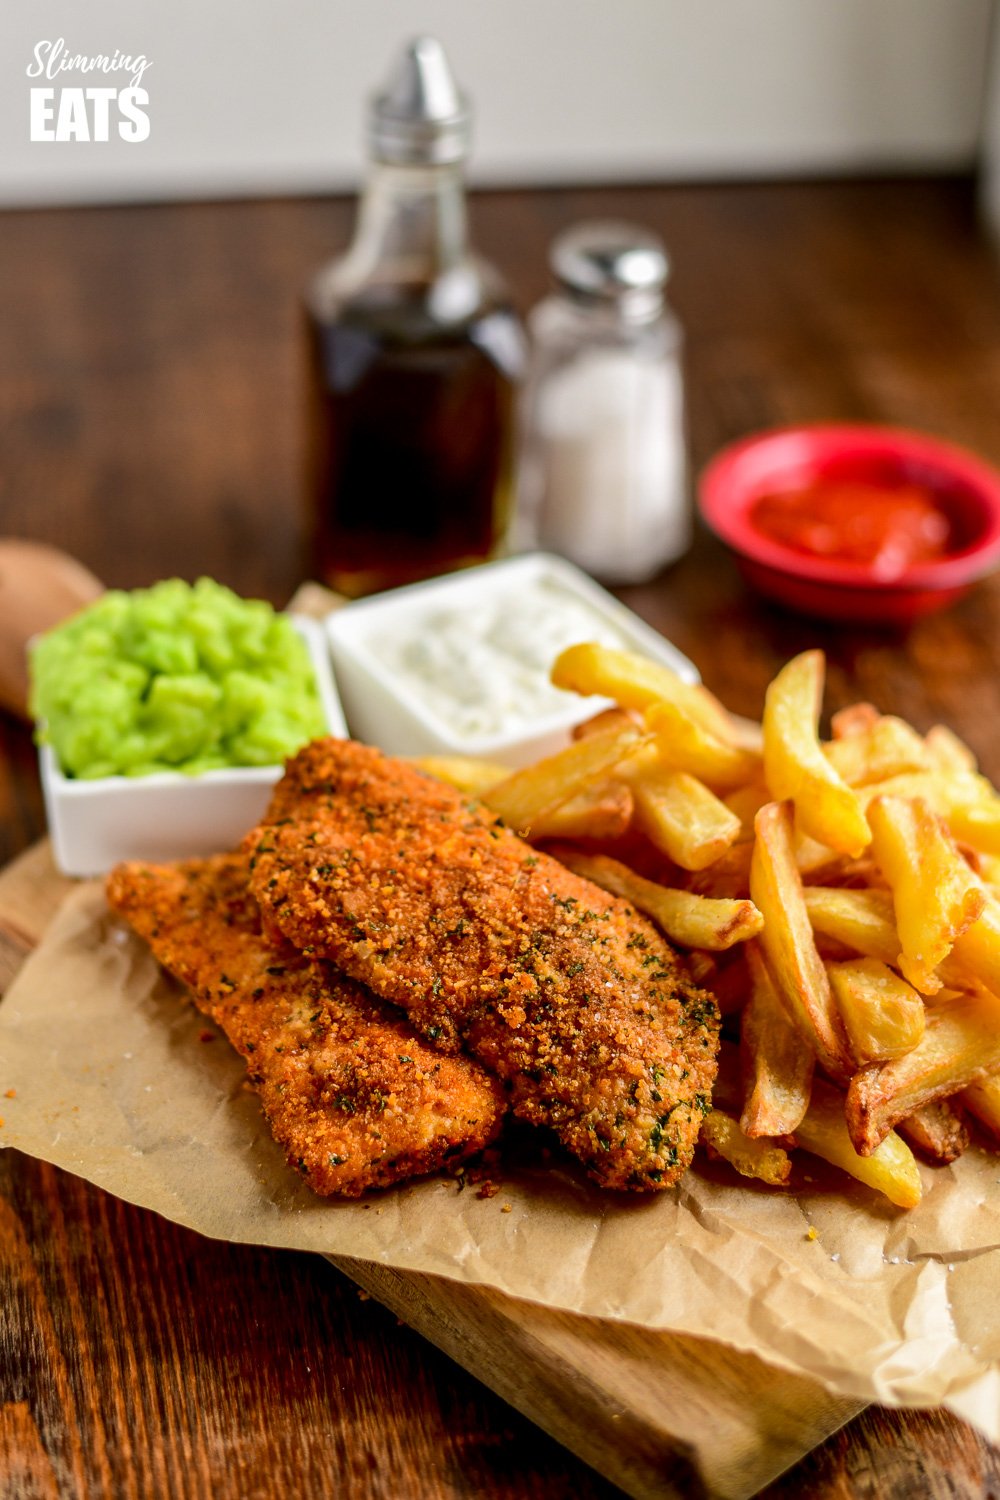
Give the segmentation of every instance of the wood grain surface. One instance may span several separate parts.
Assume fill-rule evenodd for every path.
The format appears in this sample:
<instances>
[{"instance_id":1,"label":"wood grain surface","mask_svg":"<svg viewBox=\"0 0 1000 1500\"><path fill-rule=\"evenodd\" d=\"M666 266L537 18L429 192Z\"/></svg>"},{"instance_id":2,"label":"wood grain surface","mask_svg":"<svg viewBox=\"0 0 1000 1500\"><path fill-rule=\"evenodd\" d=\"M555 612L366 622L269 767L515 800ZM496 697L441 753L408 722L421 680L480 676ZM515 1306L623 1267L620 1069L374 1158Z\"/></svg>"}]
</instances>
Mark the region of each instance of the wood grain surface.
<instances>
[{"instance_id":1,"label":"wood grain surface","mask_svg":"<svg viewBox=\"0 0 1000 1500\"><path fill-rule=\"evenodd\" d=\"M423 1497L606 1496L614 1490L320 1260L205 1242L50 1169L7 1152L0 1160L0 1494L13 1497L102 1495ZM210 575L282 603L307 571L298 498L298 291L308 271L345 241L351 208L343 202L302 201L5 214L0 239L0 531L64 545L110 583L131 587L170 573ZM658 188L487 194L475 200L472 221L480 247L505 268L524 307L544 291L546 245L561 226L585 216L623 215L661 230L675 260L673 300L687 331L691 446L696 470L726 440L784 420L882 419L942 434L1000 463L1000 272L975 219L972 183L934 180L812 185ZM863 695L923 726L944 718L971 741L990 776L1000 776L1000 584L992 580L947 615L921 623L909 636L821 627L767 608L745 593L724 551L702 534L690 556L656 582L623 597L696 659L708 683L737 711L756 716L775 665L804 644L823 644L830 657L829 707ZM948 1415L866 1411L766 1491L772 1497L972 1497L1000 1492L1000 1455ZM33 751L24 727L0 723L0 859L10 859L43 831Z\"/></svg>"},{"instance_id":2,"label":"wood grain surface","mask_svg":"<svg viewBox=\"0 0 1000 1500\"><path fill-rule=\"evenodd\" d=\"M464 1286L443 1278L405 1273L354 1259L330 1256L331 1263L559 1441L638 1500L681 1500L690 1493L711 1495L714 1500L745 1500L857 1414L864 1403L834 1397L813 1381L781 1372L712 1340L682 1337L549 1309L478 1286ZM0 971L12 975L41 936L74 883L57 872L48 841L43 839L0 872Z\"/></svg>"}]
</instances>

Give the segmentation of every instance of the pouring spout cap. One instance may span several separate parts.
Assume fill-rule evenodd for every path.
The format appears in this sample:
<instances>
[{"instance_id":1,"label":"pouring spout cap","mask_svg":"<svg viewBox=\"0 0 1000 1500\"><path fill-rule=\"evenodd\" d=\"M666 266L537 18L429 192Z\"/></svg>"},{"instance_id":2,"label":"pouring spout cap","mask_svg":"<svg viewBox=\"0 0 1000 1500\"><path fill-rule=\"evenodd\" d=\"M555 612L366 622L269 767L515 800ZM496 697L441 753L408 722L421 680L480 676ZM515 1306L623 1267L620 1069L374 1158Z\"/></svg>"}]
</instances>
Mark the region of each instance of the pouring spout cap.
<instances>
[{"instance_id":1,"label":"pouring spout cap","mask_svg":"<svg viewBox=\"0 0 1000 1500\"><path fill-rule=\"evenodd\" d=\"M471 131L471 115L468 99L457 84L442 44L431 36L421 36L410 42L398 57L385 88L370 101L369 136L372 153L378 161L402 165L434 165L461 160L468 154Z\"/></svg>"}]
</instances>

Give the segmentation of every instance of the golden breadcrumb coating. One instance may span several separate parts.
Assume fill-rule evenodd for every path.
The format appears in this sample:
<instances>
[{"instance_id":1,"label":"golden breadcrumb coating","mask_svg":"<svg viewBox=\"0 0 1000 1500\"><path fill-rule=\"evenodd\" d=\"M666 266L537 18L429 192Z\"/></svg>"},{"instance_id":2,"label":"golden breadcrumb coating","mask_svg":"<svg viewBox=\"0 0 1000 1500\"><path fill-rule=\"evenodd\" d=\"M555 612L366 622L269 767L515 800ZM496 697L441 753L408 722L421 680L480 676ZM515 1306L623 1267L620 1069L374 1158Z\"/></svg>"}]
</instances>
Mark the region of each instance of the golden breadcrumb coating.
<instances>
[{"instance_id":1,"label":"golden breadcrumb coating","mask_svg":"<svg viewBox=\"0 0 1000 1500\"><path fill-rule=\"evenodd\" d=\"M405 1010L423 1037L448 1049L462 1045L506 1084L515 1115L551 1127L603 1186L648 1190L670 1186L689 1164L717 1071L718 1011L712 996L696 988L667 942L631 908L522 842L482 805L367 746L330 739L313 742L290 760L263 824L244 842L252 867L251 883L266 920L309 955L327 958Z\"/></svg>"},{"instance_id":2,"label":"golden breadcrumb coating","mask_svg":"<svg viewBox=\"0 0 1000 1500\"><path fill-rule=\"evenodd\" d=\"M190 988L197 1007L217 1023L244 1060L276 1140L316 1193L351 1196L460 1160L482 1148L498 1131L504 1104L496 1082L468 1059L447 1057L419 1040L403 1016L327 964L310 961L285 942L278 945L262 936L258 909L247 888L247 859L229 855L165 866L125 863L112 872L107 887L109 902L150 945L159 962Z\"/></svg>"}]
</instances>

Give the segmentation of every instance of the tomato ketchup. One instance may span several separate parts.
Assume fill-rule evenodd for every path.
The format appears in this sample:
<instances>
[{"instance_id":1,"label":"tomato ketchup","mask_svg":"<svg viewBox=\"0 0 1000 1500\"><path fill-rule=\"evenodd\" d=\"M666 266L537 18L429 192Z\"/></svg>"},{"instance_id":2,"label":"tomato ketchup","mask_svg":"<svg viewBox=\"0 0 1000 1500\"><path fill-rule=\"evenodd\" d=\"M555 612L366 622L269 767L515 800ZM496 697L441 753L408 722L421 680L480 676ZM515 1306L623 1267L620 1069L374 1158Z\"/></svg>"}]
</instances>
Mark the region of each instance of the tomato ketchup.
<instances>
[{"instance_id":1,"label":"tomato ketchup","mask_svg":"<svg viewBox=\"0 0 1000 1500\"><path fill-rule=\"evenodd\" d=\"M911 482L889 487L868 482L822 478L804 487L762 495L754 504L748 517L755 530L799 554L865 565L884 581L899 578L914 564L943 558L953 546L949 519L930 489Z\"/></svg>"}]
</instances>

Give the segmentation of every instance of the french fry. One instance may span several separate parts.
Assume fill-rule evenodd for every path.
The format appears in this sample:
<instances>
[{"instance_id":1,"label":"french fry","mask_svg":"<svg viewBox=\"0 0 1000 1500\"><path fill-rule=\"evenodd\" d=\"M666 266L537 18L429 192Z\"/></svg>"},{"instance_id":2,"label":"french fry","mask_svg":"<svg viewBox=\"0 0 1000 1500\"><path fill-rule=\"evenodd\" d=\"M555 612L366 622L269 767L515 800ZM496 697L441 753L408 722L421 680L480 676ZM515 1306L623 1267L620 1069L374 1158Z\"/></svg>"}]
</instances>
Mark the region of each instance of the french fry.
<instances>
[{"instance_id":1,"label":"french fry","mask_svg":"<svg viewBox=\"0 0 1000 1500\"><path fill-rule=\"evenodd\" d=\"M482 799L513 831L529 837L534 826L542 816L580 794L644 747L646 742L633 725L614 727L570 744L563 749L535 764L516 771L498 784L487 789Z\"/></svg>"},{"instance_id":2,"label":"french fry","mask_svg":"<svg viewBox=\"0 0 1000 1500\"><path fill-rule=\"evenodd\" d=\"M670 940L689 950L689 965L739 1027L743 1109L734 1067L703 1127L705 1149L762 1181L783 1185L789 1178L788 1142L824 1158L908 1209L921 1200L920 1176L907 1140L934 1165L955 1160L969 1142L965 1107L1000 1141L1000 794L978 771L973 751L942 725L922 735L903 720L858 702L832 715L832 739L821 744L818 732L824 670L822 652L804 652L780 670L768 690L763 726L735 718L706 690L639 655L585 642L562 653L551 674L557 686L615 702L576 728L573 747L526 771L507 774L482 762L421 762L494 807L509 825L537 839L592 839L589 851L558 843L553 852L571 868L651 916ZM817 1060L832 1082L813 1076Z\"/></svg>"},{"instance_id":3,"label":"french fry","mask_svg":"<svg viewBox=\"0 0 1000 1500\"><path fill-rule=\"evenodd\" d=\"M984 865L984 861L993 857L984 855L966 843L956 840L956 846L962 858L974 874L981 877Z\"/></svg>"},{"instance_id":4,"label":"french fry","mask_svg":"<svg viewBox=\"0 0 1000 1500\"><path fill-rule=\"evenodd\" d=\"M753 781L727 794L723 799L725 806L740 819L741 825L740 841L754 839L754 820L759 809L773 798L763 781Z\"/></svg>"},{"instance_id":5,"label":"french fry","mask_svg":"<svg viewBox=\"0 0 1000 1500\"><path fill-rule=\"evenodd\" d=\"M856 1072L848 1088L845 1113L852 1142L861 1155L869 1155L900 1121L939 1098L952 1096L1000 1068L1000 1000L985 993L955 1001L929 1012L924 1036L917 1048L885 1064L872 1064Z\"/></svg>"},{"instance_id":6,"label":"french fry","mask_svg":"<svg viewBox=\"0 0 1000 1500\"><path fill-rule=\"evenodd\" d=\"M728 717L732 727L734 744L761 757L763 752L763 731L760 723L734 713L729 713Z\"/></svg>"},{"instance_id":7,"label":"french fry","mask_svg":"<svg viewBox=\"0 0 1000 1500\"><path fill-rule=\"evenodd\" d=\"M1000 798L983 796L979 801L954 801L945 813L951 832L957 840L967 843L977 850L993 855L1000 854Z\"/></svg>"},{"instance_id":8,"label":"french fry","mask_svg":"<svg viewBox=\"0 0 1000 1500\"><path fill-rule=\"evenodd\" d=\"M837 740L865 733L875 725L881 717L879 710L869 702L860 702L849 706L834 713L831 719L831 727L833 738Z\"/></svg>"},{"instance_id":9,"label":"french fry","mask_svg":"<svg viewBox=\"0 0 1000 1500\"><path fill-rule=\"evenodd\" d=\"M644 710L656 702L671 702L684 709L708 730L722 738L738 742L739 737L725 708L701 685L686 682L664 664L635 653L617 650L594 643L584 643L569 647L560 654L551 670L551 681L558 687L584 695L598 695L611 698L622 708Z\"/></svg>"},{"instance_id":10,"label":"french fry","mask_svg":"<svg viewBox=\"0 0 1000 1500\"><path fill-rule=\"evenodd\" d=\"M697 894L734 899L748 898L752 844L747 841L733 845L714 862L702 870L686 872L683 880L684 888Z\"/></svg>"},{"instance_id":11,"label":"french fry","mask_svg":"<svg viewBox=\"0 0 1000 1500\"><path fill-rule=\"evenodd\" d=\"M905 798L922 798L940 815L948 817L954 809L970 808L990 803L997 795L989 782L982 776L964 769L951 768L946 770L933 764L922 771L913 771L886 778L880 783L857 788L858 795L865 807L877 795L890 795Z\"/></svg>"},{"instance_id":12,"label":"french fry","mask_svg":"<svg viewBox=\"0 0 1000 1500\"><path fill-rule=\"evenodd\" d=\"M969 1131L961 1108L949 1099L940 1099L919 1109L898 1124L897 1130L926 1159L935 1165L947 1165L962 1155L969 1145Z\"/></svg>"},{"instance_id":13,"label":"french fry","mask_svg":"<svg viewBox=\"0 0 1000 1500\"><path fill-rule=\"evenodd\" d=\"M723 951L752 938L762 927L764 918L750 900L710 899L684 890L671 889L637 875L625 865L610 857L589 855L558 847L552 852L568 867L607 891L624 899L653 919L670 940L684 947Z\"/></svg>"},{"instance_id":14,"label":"french fry","mask_svg":"<svg viewBox=\"0 0 1000 1500\"><path fill-rule=\"evenodd\" d=\"M984 1078L968 1087L957 1097L960 1101L993 1136L1000 1139L1000 1074Z\"/></svg>"},{"instance_id":15,"label":"french fry","mask_svg":"<svg viewBox=\"0 0 1000 1500\"><path fill-rule=\"evenodd\" d=\"M871 835L856 793L843 781L824 754L817 735L823 683L823 657L821 651L809 651L793 659L774 678L767 690L763 721L765 779L776 800L792 799L799 829L819 843L846 855L856 856L869 844Z\"/></svg>"},{"instance_id":16,"label":"french fry","mask_svg":"<svg viewBox=\"0 0 1000 1500\"><path fill-rule=\"evenodd\" d=\"M924 741L908 723L894 716L880 716L869 728L831 741L823 746L824 755L846 784L852 787L859 787L900 775L927 770L933 762Z\"/></svg>"},{"instance_id":17,"label":"french fry","mask_svg":"<svg viewBox=\"0 0 1000 1500\"><path fill-rule=\"evenodd\" d=\"M445 757L417 757L413 762L418 768L466 794L479 797L490 787L506 779L511 773L510 767L469 757L449 756Z\"/></svg>"},{"instance_id":18,"label":"french fry","mask_svg":"<svg viewBox=\"0 0 1000 1500\"><path fill-rule=\"evenodd\" d=\"M532 839L589 839L612 840L622 837L630 827L634 806L631 790L624 782L607 781L587 788L568 801L550 809L533 822Z\"/></svg>"},{"instance_id":19,"label":"french fry","mask_svg":"<svg viewBox=\"0 0 1000 1500\"><path fill-rule=\"evenodd\" d=\"M890 1130L871 1153L862 1156L855 1149L845 1121L843 1096L820 1079L815 1079L809 1110L795 1133L795 1140L800 1147L842 1169L866 1185L880 1192L896 1205L905 1209L916 1207L922 1196L922 1186L918 1169L912 1153L900 1136Z\"/></svg>"},{"instance_id":20,"label":"french fry","mask_svg":"<svg viewBox=\"0 0 1000 1500\"><path fill-rule=\"evenodd\" d=\"M858 1066L889 1060L913 1049L921 1040L925 1027L925 1009L921 996L884 963L870 957L828 964L827 969L834 995L846 1029L852 1053Z\"/></svg>"},{"instance_id":21,"label":"french fry","mask_svg":"<svg viewBox=\"0 0 1000 1500\"><path fill-rule=\"evenodd\" d=\"M770 803L758 812L750 875L750 895L765 919L760 941L780 999L828 1072L835 1078L845 1078L853 1070L843 1025L835 1004L826 971L817 950L805 902L801 878L794 862L791 803Z\"/></svg>"},{"instance_id":22,"label":"french fry","mask_svg":"<svg viewBox=\"0 0 1000 1500\"><path fill-rule=\"evenodd\" d=\"M760 775L761 767L760 757L727 741L706 728L699 720L674 703L666 702L652 705L645 713L646 727L655 734L663 764L674 770L689 772L714 790L728 791Z\"/></svg>"},{"instance_id":23,"label":"french fry","mask_svg":"<svg viewBox=\"0 0 1000 1500\"><path fill-rule=\"evenodd\" d=\"M575 740L586 738L600 731L617 727L621 728L631 724L641 728L641 716L620 707L616 706L603 710L573 727L571 737Z\"/></svg>"},{"instance_id":24,"label":"french fry","mask_svg":"<svg viewBox=\"0 0 1000 1500\"><path fill-rule=\"evenodd\" d=\"M750 1138L783 1136L792 1133L802 1121L809 1104L815 1057L789 1018L776 993L764 959L756 942L750 942L745 951L751 986L750 996L741 1015L740 1054L745 1100L740 1120L741 1130Z\"/></svg>"},{"instance_id":25,"label":"french fry","mask_svg":"<svg viewBox=\"0 0 1000 1500\"><path fill-rule=\"evenodd\" d=\"M929 730L925 738L925 746L931 763L946 772L953 771L974 773L978 770L975 754L952 730L942 725L936 725Z\"/></svg>"},{"instance_id":26,"label":"french fry","mask_svg":"<svg viewBox=\"0 0 1000 1500\"><path fill-rule=\"evenodd\" d=\"M979 872L985 884L995 890L1000 888L1000 856L988 854L979 854Z\"/></svg>"},{"instance_id":27,"label":"french fry","mask_svg":"<svg viewBox=\"0 0 1000 1500\"><path fill-rule=\"evenodd\" d=\"M984 909L985 896L940 820L923 800L881 796L872 801L867 812L873 836L873 854L893 894L894 912L901 948L897 962L905 977L924 994L933 994L942 984L934 969L948 954L957 937L967 930Z\"/></svg>"},{"instance_id":28,"label":"french fry","mask_svg":"<svg viewBox=\"0 0 1000 1500\"><path fill-rule=\"evenodd\" d=\"M895 924L892 895L889 891L867 889L863 890L808 885L804 890L805 906L814 931L829 937L860 954L891 965L896 964L900 948L899 936Z\"/></svg>"},{"instance_id":29,"label":"french fry","mask_svg":"<svg viewBox=\"0 0 1000 1500\"><path fill-rule=\"evenodd\" d=\"M877 795L924 800L930 808L945 819L954 838L982 853L1000 855L1000 798L986 779L968 771L930 771L902 775L858 790L858 795L866 807Z\"/></svg>"},{"instance_id":30,"label":"french fry","mask_svg":"<svg viewBox=\"0 0 1000 1500\"><path fill-rule=\"evenodd\" d=\"M708 788L691 775L658 767L647 769L644 765L641 772L627 778L634 797L636 823L651 841L684 870L698 871L716 862L738 838L741 830L740 822Z\"/></svg>"},{"instance_id":31,"label":"french fry","mask_svg":"<svg viewBox=\"0 0 1000 1500\"><path fill-rule=\"evenodd\" d=\"M775 1143L746 1137L735 1118L714 1107L706 1116L702 1125L700 1139L710 1155L726 1160L742 1176L755 1178L773 1186L783 1186L791 1174L791 1161L786 1151Z\"/></svg>"},{"instance_id":32,"label":"french fry","mask_svg":"<svg viewBox=\"0 0 1000 1500\"><path fill-rule=\"evenodd\" d=\"M1000 899L983 885L981 889L984 904L978 918L961 934L956 938L950 956L941 966L941 977L947 982L957 982L960 986L971 977L993 993L1000 995Z\"/></svg>"},{"instance_id":33,"label":"french fry","mask_svg":"<svg viewBox=\"0 0 1000 1500\"><path fill-rule=\"evenodd\" d=\"M796 829L794 840L794 848L796 865L803 878L815 879L822 873L829 872L831 876L842 869L844 864L844 857Z\"/></svg>"}]
</instances>

